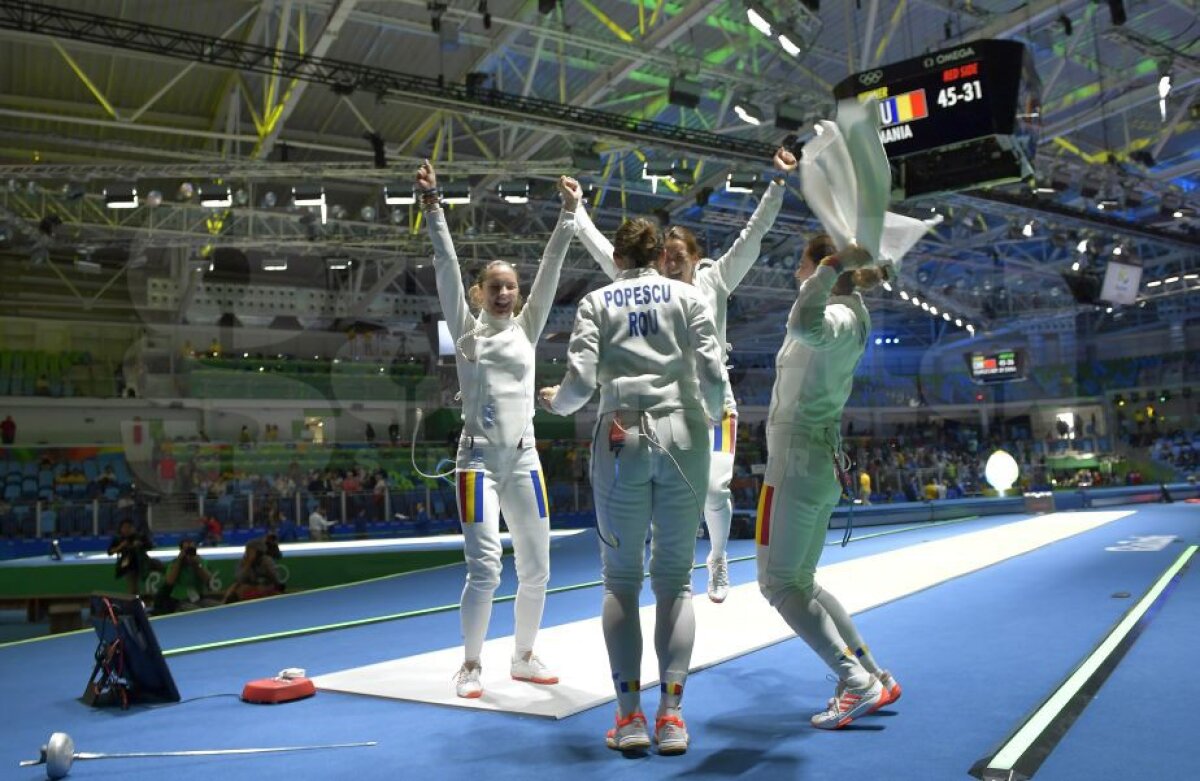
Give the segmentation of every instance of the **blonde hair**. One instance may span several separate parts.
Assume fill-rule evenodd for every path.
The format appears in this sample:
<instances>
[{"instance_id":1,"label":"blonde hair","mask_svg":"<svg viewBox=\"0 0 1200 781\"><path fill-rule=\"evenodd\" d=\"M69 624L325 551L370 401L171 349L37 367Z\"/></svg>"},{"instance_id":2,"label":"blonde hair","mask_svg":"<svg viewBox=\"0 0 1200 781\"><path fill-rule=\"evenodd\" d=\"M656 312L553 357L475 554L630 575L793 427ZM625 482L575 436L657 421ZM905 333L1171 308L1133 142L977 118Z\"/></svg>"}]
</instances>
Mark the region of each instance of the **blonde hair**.
<instances>
[{"instance_id":1,"label":"blonde hair","mask_svg":"<svg viewBox=\"0 0 1200 781\"><path fill-rule=\"evenodd\" d=\"M467 289L467 297L469 305L475 311L482 311L485 307L485 299L483 287L490 271L496 268L505 267L510 270L517 279L519 284L519 277L515 268L509 261L497 259L487 263L477 272L474 283ZM523 306L524 300L519 291L514 299L513 314L519 314Z\"/></svg>"}]
</instances>

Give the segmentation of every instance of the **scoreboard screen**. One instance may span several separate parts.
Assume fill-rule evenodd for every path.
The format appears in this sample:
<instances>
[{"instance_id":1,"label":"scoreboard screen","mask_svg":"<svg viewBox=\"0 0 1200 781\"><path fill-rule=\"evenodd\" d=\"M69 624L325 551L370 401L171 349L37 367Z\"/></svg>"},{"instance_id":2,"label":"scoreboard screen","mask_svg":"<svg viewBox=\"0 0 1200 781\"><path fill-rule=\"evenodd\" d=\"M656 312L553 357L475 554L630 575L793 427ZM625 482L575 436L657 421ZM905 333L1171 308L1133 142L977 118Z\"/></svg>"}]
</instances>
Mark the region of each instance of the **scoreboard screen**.
<instances>
[{"instance_id":1,"label":"scoreboard screen","mask_svg":"<svg viewBox=\"0 0 1200 781\"><path fill-rule=\"evenodd\" d=\"M937 148L946 147L989 136L1013 136L1027 158L1032 161L1040 127L1040 83L1030 55L1022 43L1003 40L981 40L851 75L833 88L836 99L877 99L880 107L882 142L890 160Z\"/></svg>"},{"instance_id":2,"label":"scoreboard screen","mask_svg":"<svg viewBox=\"0 0 1200 781\"><path fill-rule=\"evenodd\" d=\"M1023 350L1006 349L989 352L974 352L966 354L971 381L978 383L989 383L1010 381L1024 379L1026 374L1025 357Z\"/></svg>"}]
</instances>

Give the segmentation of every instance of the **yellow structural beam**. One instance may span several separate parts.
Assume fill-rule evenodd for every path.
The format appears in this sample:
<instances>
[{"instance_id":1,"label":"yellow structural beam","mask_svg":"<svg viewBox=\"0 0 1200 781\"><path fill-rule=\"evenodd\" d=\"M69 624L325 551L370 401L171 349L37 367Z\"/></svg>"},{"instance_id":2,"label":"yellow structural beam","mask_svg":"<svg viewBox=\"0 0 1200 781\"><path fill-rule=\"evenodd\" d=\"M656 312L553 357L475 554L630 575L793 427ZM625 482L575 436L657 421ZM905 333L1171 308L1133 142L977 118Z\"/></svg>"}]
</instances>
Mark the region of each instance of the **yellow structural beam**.
<instances>
[{"instance_id":1,"label":"yellow structural beam","mask_svg":"<svg viewBox=\"0 0 1200 781\"><path fill-rule=\"evenodd\" d=\"M588 0L578 0L579 4L587 10L594 16L608 29L622 41L628 43L632 43L634 38L610 17Z\"/></svg>"},{"instance_id":2,"label":"yellow structural beam","mask_svg":"<svg viewBox=\"0 0 1200 781\"><path fill-rule=\"evenodd\" d=\"M77 62L61 45L56 39L51 39L52 44L76 75L110 116L115 119L121 119L115 109L100 89L96 86Z\"/></svg>"}]
</instances>

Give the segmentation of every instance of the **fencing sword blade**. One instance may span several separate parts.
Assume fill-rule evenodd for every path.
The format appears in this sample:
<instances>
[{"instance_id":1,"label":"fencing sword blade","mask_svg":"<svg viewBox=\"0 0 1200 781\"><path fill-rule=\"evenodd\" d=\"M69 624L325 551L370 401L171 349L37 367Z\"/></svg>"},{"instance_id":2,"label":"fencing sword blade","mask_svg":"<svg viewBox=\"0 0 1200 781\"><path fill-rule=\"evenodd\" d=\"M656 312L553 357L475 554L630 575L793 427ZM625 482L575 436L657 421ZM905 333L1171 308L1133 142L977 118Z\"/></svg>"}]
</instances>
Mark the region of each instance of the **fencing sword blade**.
<instances>
[{"instance_id":1,"label":"fencing sword blade","mask_svg":"<svg viewBox=\"0 0 1200 781\"><path fill-rule=\"evenodd\" d=\"M253 748L193 750L148 752L99 753L95 752L78 752L73 755L76 760L86 760L125 758L201 756L237 755L287 752L377 746L377 741L358 742L300 746Z\"/></svg>"}]
</instances>

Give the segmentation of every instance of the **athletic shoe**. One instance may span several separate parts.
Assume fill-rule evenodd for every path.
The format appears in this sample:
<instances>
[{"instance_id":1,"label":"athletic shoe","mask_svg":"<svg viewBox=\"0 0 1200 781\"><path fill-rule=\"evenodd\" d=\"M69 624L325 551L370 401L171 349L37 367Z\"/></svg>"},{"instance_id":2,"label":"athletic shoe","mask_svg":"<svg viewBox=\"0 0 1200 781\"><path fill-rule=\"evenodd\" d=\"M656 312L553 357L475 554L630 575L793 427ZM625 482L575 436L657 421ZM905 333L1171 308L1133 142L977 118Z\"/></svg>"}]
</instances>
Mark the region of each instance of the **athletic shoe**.
<instances>
[{"instance_id":1,"label":"athletic shoe","mask_svg":"<svg viewBox=\"0 0 1200 781\"><path fill-rule=\"evenodd\" d=\"M678 715L665 715L657 718L656 722L654 738L659 747L659 753L663 755L675 755L685 753L689 743L689 738L684 721Z\"/></svg>"},{"instance_id":2,"label":"athletic shoe","mask_svg":"<svg viewBox=\"0 0 1200 781\"><path fill-rule=\"evenodd\" d=\"M650 745L650 739L644 714L639 710L624 718L616 717L615 727L609 730L606 735L606 744L608 748L622 751L641 750L648 749Z\"/></svg>"},{"instance_id":3,"label":"athletic shoe","mask_svg":"<svg viewBox=\"0 0 1200 781\"><path fill-rule=\"evenodd\" d=\"M559 683L559 678L535 655L531 654L528 659L518 658L512 659L510 669L511 677L515 680L547 685Z\"/></svg>"},{"instance_id":4,"label":"athletic shoe","mask_svg":"<svg viewBox=\"0 0 1200 781\"><path fill-rule=\"evenodd\" d=\"M884 670L879 673L879 680L887 695L887 703L881 703L881 705L895 702L901 697L902 691L901 687L889 671Z\"/></svg>"},{"instance_id":5,"label":"athletic shoe","mask_svg":"<svg viewBox=\"0 0 1200 781\"><path fill-rule=\"evenodd\" d=\"M472 699L481 697L483 690L480 678L481 668L477 666L470 668L464 663L454 678L457 696Z\"/></svg>"},{"instance_id":6,"label":"athletic shoe","mask_svg":"<svg viewBox=\"0 0 1200 781\"><path fill-rule=\"evenodd\" d=\"M723 556L718 558L711 556L707 560L707 566L709 573L709 578L707 588L707 593L711 601L715 603L722 603L727 597L729 589L728 566L727 558Z\"/></svg>"},{"instance_id":7,"label":"athletic shoe","mask_svg":"<svg viewBox=\"0 0 1200 781\"><path fill-rule=\"evenodd\" d=\"M839 686L838 693L824 712L813 715L810 720L814 727L824 729L838 729L847 725L857 718L867 714L886 701L883 687L875 677L871 676L869 684L865 687L858 689Z\"/></svg>"}]
</instances>

